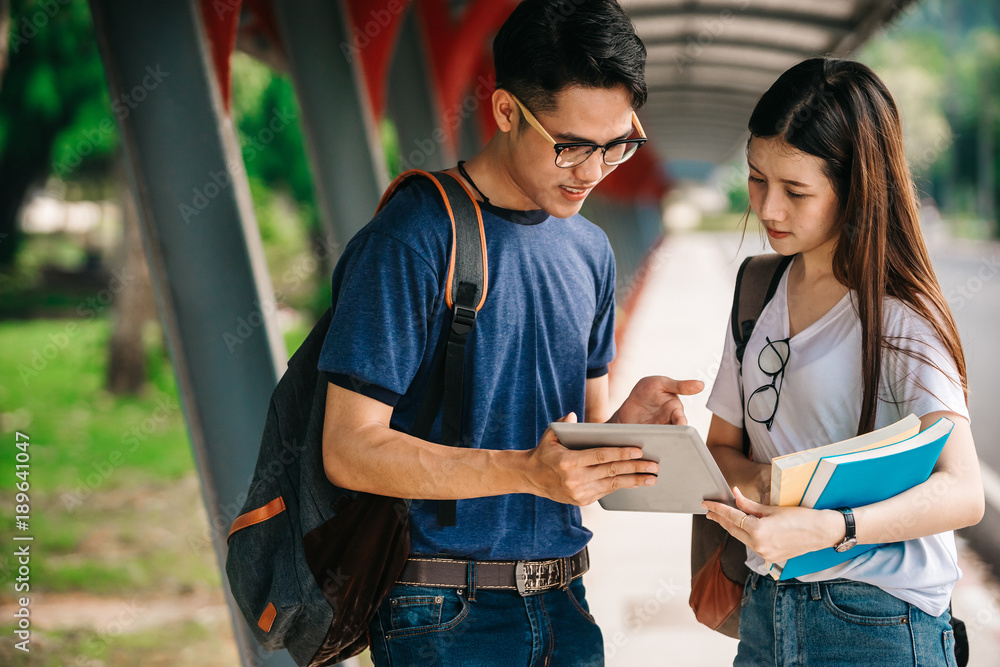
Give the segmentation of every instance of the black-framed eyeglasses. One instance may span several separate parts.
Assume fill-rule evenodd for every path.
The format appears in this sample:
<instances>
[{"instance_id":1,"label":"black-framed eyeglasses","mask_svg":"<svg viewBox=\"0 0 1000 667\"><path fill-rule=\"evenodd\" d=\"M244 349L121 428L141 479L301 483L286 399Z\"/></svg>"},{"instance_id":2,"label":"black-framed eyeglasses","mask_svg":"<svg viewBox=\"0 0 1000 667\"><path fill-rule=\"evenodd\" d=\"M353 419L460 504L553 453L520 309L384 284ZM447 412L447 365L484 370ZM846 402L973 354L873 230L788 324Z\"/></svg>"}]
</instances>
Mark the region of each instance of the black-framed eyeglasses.
<instances>
[{"instance_id":1,"label":"black-framed eyeglasses","mask_svg":"<svg viewBox=\"0 0 1000 667\"><path fill-rule=\"evenodd\" d=\"M647 139L637 115L632 111L632 124L640 136L636 138L630 138L612 141L602 145L591 142L577 142L559 143L545 130L533 115L512 93L512 97L524 115L529 124L552 144L555 150L555 165L561 168L571 168L579 165L586 161L595 151L601 150L605 164L609 166L615 166L621 164L631 158L642 145L646 143Z\"/></svg>"},{"instance_id":2,"label":"black-framed eyeglasses","mask_svg":"<svg viewBox=\"0 0 1000 667\"><path fill-rule=\"evenodd\" d=\"M761 371L771 378L771 382L756 389L750 396L747 402L747 415L754 421L765 425L768 431L770 431L777 411L781 386L777 383L780 375L783 381L783 375L789 359L790 351L789 338L773 341L766 337L767 343L759 354L757 362Z\"/></svg>"}]
</instances>

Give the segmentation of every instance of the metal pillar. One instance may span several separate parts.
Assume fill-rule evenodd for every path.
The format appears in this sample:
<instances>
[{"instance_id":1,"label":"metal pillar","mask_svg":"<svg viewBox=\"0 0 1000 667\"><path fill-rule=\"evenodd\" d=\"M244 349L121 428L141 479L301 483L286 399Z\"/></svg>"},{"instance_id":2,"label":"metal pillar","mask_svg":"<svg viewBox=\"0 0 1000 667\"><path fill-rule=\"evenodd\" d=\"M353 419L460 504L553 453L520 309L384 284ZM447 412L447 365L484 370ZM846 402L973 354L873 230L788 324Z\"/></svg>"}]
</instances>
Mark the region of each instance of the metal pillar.
<instances>
[{"instance_id":1,"label":"metal pillar","mask_svg":"<svg viewBox=\"0 0 1000 667\"><path fill-rule=\"evenodd\" d=\"M404 18L389 73L388 109L397 131L403 168L417 168L437 171L454 165L454 157L444 141L444 130L439 123L432 83L429 74L429 65L415 3L411 3Z\"/></svg>"},{"instance_id":2,"label":"metal pillar","mask_svg":"<svg viewBox=\"0 0 1000 667\"><path fill-rule=\"evenodd\" d=\"M231 119L224 112L197 2L91 0L90 4L115 113L119 121L131 186L135 195L160 316L172 358L210 523L211 540L192 534L192 547L213 545L221 567L225 563L227 528L242 506L255 462L270 395L284 366L285 348L274 318L273 299L239 145ZM243 665L294 665L287 653L267 654L256 643L228 593L227 578L223 578Z\"/></svg>"},{"instance_id":3,"label":"metal pillar","mask_svg":"<svg viewBox=\"0 0 1000 667\"><path fill-rule=\"evenodd\" d=\"M347 59L351 43L347 28L346 10L341 1L321 0L280 0L272 4L289 60L291 73L302 112L303 129L322 219L327 229L342 245L372 218L381 195L389 181L378 128L372 117L366 95L362 94L354 63Z\"/></svg>"}]
</instances>

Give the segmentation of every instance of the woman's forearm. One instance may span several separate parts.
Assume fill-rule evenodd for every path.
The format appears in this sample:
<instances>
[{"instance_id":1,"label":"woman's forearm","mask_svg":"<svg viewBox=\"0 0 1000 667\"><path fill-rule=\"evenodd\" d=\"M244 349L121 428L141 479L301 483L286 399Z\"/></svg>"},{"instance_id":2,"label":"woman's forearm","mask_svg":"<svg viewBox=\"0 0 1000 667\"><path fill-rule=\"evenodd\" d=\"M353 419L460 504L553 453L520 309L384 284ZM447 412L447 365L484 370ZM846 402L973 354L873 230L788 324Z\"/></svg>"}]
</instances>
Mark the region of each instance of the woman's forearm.
<instances>
[{"instance_id":1,"label":"woman's forearm","mask_svg":"<svg viewBox=\"0 0 1000 667\"><path fill-rule=\"evenodd\" d=\"M857 536L860 543L885 543L909 540L965 527L977 523L982 517L985 505L981 474L969 422L960 416L947 413L936 413L922 417L922 428L926 428L943 415L955 423L934 471L925 482L885 501L856 509Z\"/></svg>"},{"instance_id":2,"label":"woman's forearm","mask_svg":"<svg viewBox=\"0 0 1000 667\"><path fill-rule=\"evenodd\" d=\"M968 476L941 471L933 473L926 482L892 498L867 506L855 509L858 543L871 544L905 541L974 525L983 517L984 505L981 481Z\"/></svg>"}]
</instances>

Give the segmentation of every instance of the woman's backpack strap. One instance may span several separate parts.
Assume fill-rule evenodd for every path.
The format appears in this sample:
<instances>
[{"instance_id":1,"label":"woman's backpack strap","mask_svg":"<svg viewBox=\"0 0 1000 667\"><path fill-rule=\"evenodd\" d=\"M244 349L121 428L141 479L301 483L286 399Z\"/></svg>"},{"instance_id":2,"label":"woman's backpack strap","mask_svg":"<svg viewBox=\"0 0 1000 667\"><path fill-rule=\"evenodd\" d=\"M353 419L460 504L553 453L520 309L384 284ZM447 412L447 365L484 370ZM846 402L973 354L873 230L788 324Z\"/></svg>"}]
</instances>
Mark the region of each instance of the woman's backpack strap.
<instances>
[{"instance_id":1,"label":"woman's backpack strap","mask_svg":"<svg viewBox=\"0 0 1000 667\"><path fill-rule=\"evenodd\" d=\"M748 257L743 263L738 271L731 313L731 329L735 344L735 351L741 377L742 373L742 363L746 345L751 336L757 321L764 308L773 297L784 272L794 256L784 256L776 254L765 254ZM745 426L743 432L743 453L749 456L750 445ZM742 382L740 386L742 396Z\"/></svg>"},{"instance_id":2,"label":"woman's backpack strap","mask_svg":"<svg viewBox=\"0 0 1000 667\"><path fill-rule=\"evenodd\" d=\"M738 272L731 314L731 326L736 346L737 361L741 364L745 347L752 333L758 318L766 305L773 297L785 269L792 260L792 256L783 256L776 254L749 256L742 264Z\"/></svg>"}]
</instances>

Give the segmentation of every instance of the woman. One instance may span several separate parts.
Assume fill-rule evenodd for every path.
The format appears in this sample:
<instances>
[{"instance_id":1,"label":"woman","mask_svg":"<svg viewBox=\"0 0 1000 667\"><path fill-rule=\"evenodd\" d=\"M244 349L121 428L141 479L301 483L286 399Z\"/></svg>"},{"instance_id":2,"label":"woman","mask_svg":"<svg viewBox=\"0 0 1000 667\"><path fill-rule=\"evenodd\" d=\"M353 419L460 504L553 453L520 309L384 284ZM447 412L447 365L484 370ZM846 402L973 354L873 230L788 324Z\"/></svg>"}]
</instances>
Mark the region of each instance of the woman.
<instances>
[{"instance_id":1,"label":"woman","mask_svg":"<svg viewBox=\"0 0 1000 667\"><path fill-rule=\"evenodd\" d=\"M819 58L805 61L785 72L760 99L749 121L748 163L750 204L776 253L793 257L774 296L762 313L746 348L741 373L735 359L733 335L728 333L723 360L708 406L714 414L707 443L737 497L737 508L706 501L710 517L747 545L750 576L746 584L736 665L825 664L913 665L952 665L955 659L949 612L950 594L959 576L953 530L979 522L984 510L982 483L969 423L965 361L956 327L935 277L919 227L915 189L905 160L899 115L888 89L868 67L855 62ZM944 416L956 424L928 482L882 502L852 508L858 544L891 543L826 570L783 583L768 577L765 561L779 561L846 542L848 517L842 511L769 506L771 458L848 438L892 423L911 413L920 417L922 430ZM742 431L746 427L751 443L751 459L742 454ZM772 383L776 391L753 392ZM742 396L751 398L745 413Z\"/></svg>"}]
</instances>

